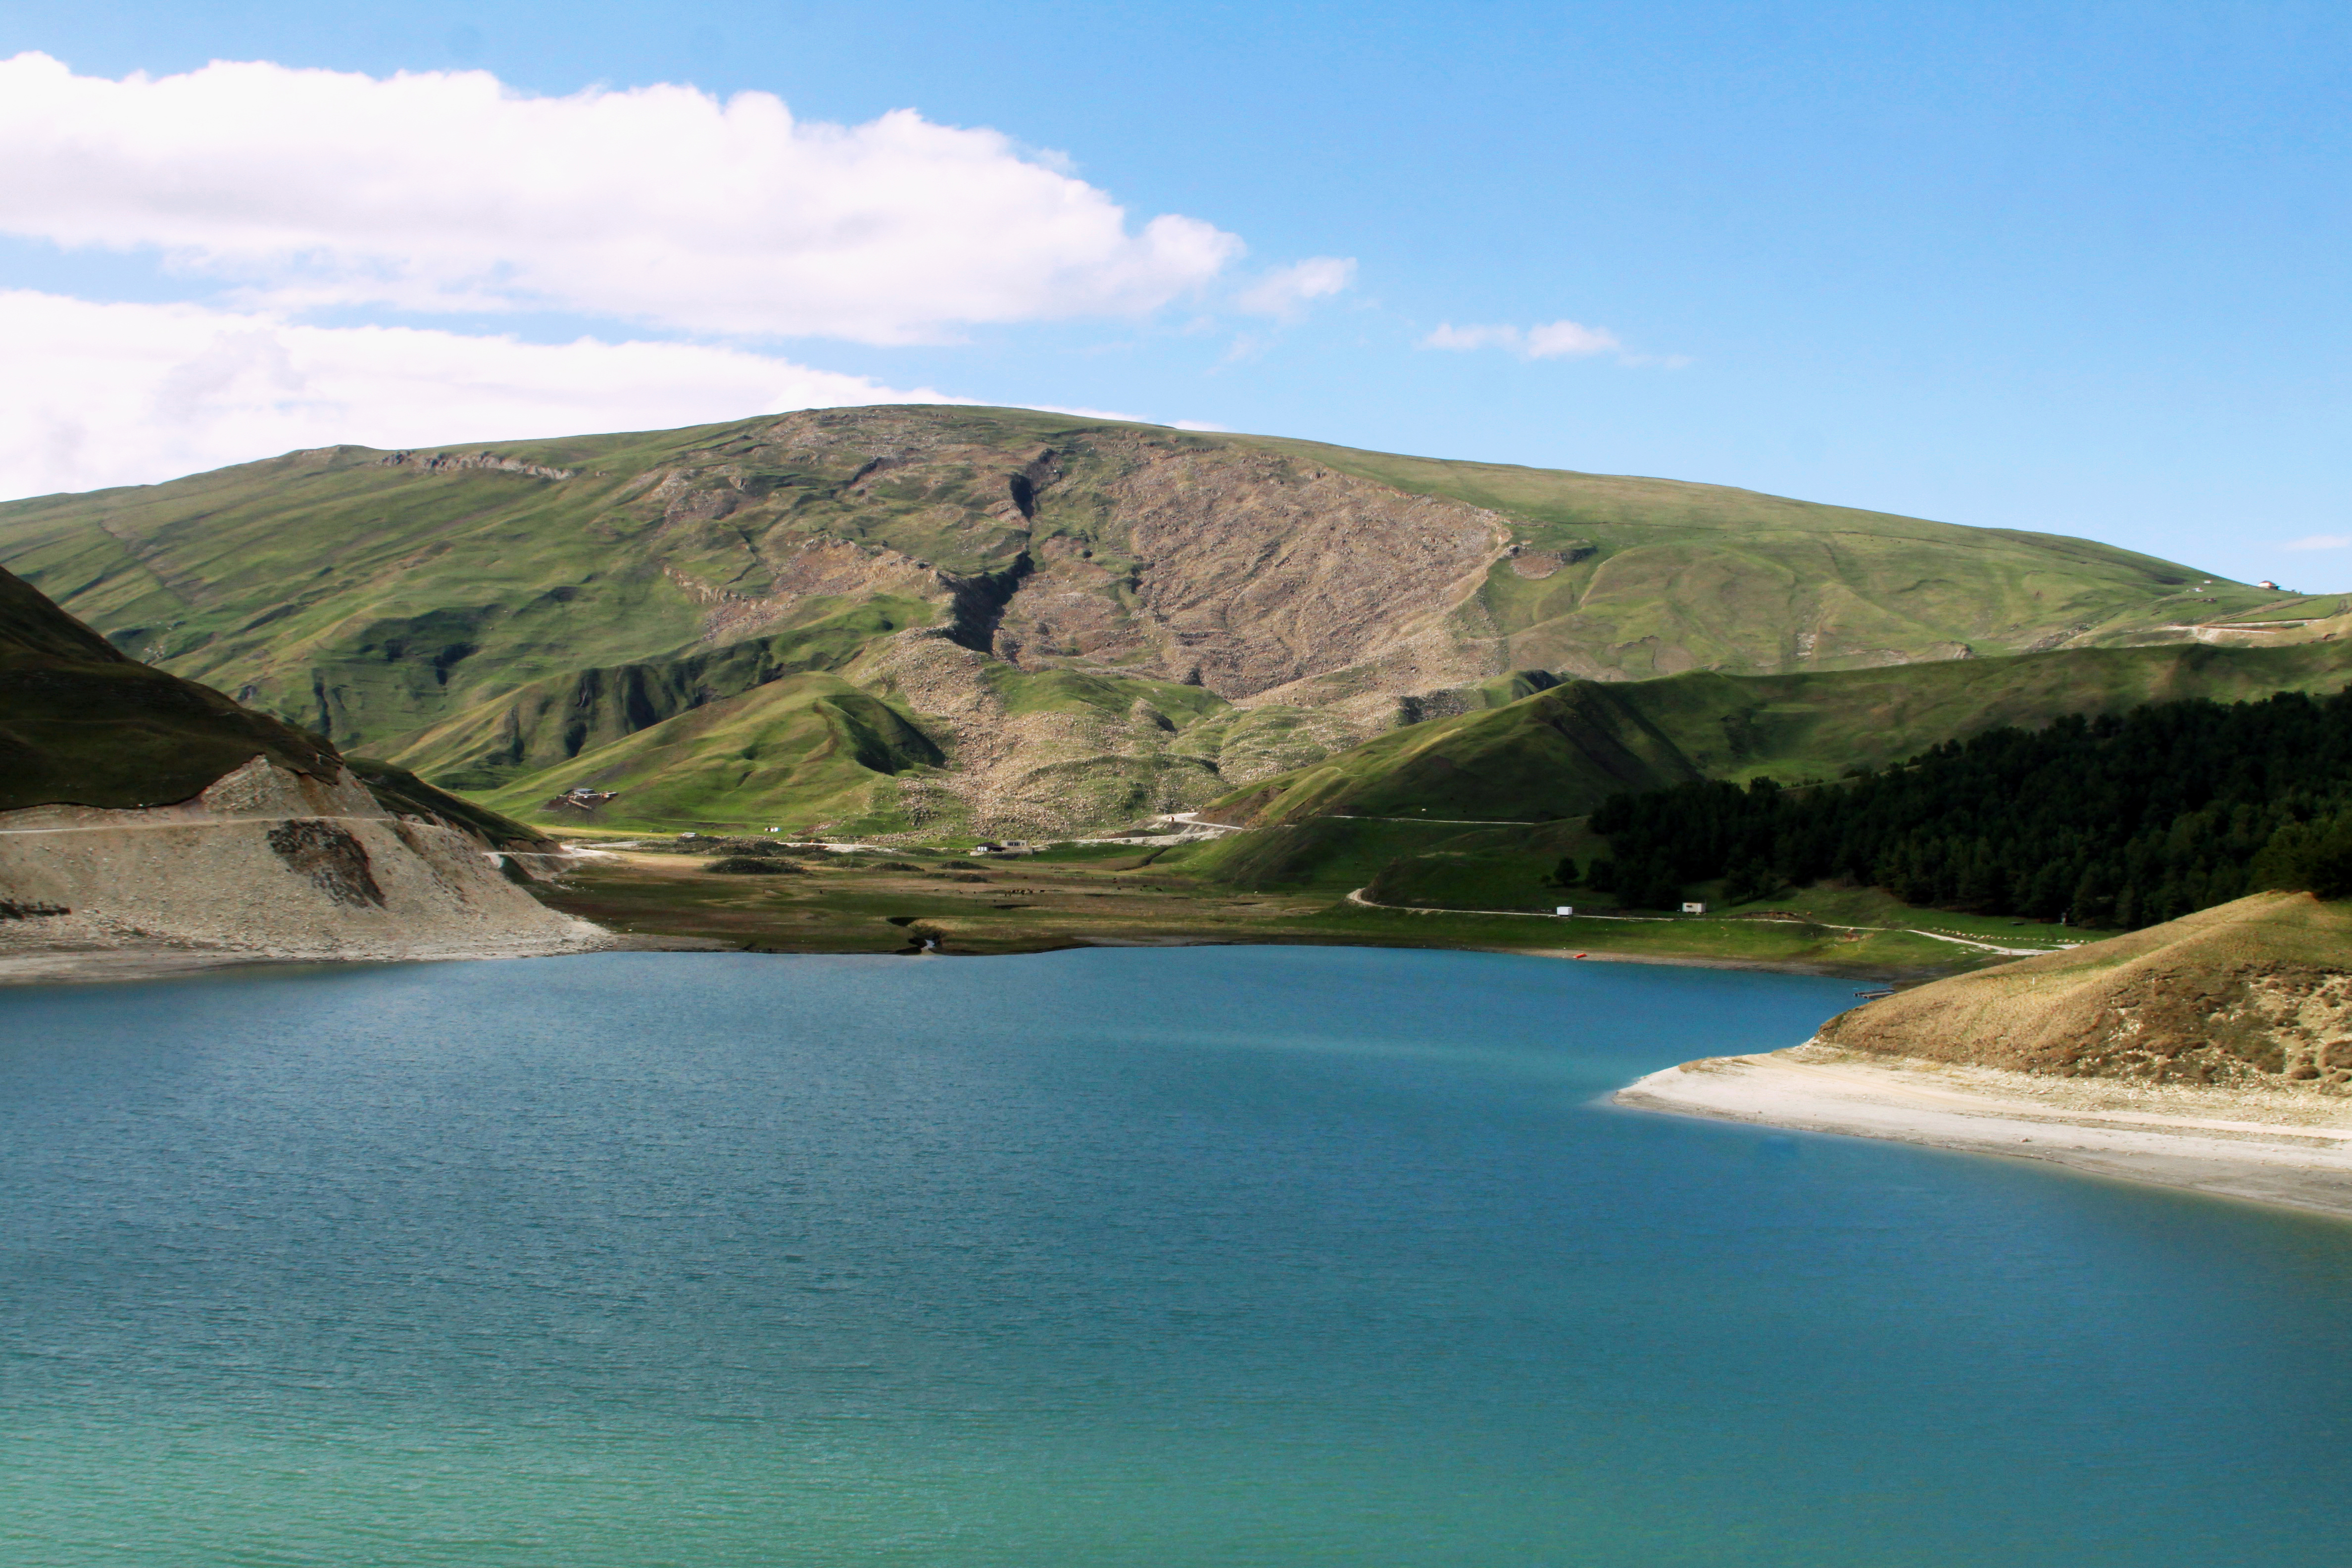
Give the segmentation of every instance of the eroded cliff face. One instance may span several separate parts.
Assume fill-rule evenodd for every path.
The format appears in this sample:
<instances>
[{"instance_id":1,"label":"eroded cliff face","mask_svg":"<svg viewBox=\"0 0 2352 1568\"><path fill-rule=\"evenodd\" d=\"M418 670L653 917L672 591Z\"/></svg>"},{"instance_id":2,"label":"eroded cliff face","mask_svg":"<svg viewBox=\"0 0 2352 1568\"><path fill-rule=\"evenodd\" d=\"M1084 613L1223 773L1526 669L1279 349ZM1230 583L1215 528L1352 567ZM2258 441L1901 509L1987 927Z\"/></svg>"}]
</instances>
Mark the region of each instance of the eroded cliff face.
<instances>
[{"instance_id":1,"label":"eroded cliff face","mask_svg":"<svg viewBox=\"0 0 2352 1568\"><path fill-rule=\"evenodd\" d=\"M1054 454L1041 453L1001 475L1009 503L999 521L1025 539L1000 603L964 610L945 633L908 632L847 673L886 685L954 754L950 770L896 784L908 819L919 829L950 820L992 833L1044 833L1196 807L1225 791L1356 743L1407 717L1412 692L1458 685L1497 673L1500 640L1482 632L1474 595L1508 544L1508 529L1478 509L1417 497L1268 455L1137 439L1090 451L1085 487ZM1200 687L1242 710L1207 717L1171 712L1144 692L1097 705L1024 711L991 667ZM920 483L922 466L899 457L900 484Z\"/></svg>"},{"instance_id":2,"label":"eroded cliff face","mask_svg":"<svg viewBox=\"0 0 2352 1568\"><path fill-rule=\"evenodd\" d=\"M1070 668L1191 682L1230 700L1244 700L1416 647L1429 679L1476 679L1499 669L1500 640L1465 609L1511 543L1506 520L1482 509L1395 489L1272 452L1201 442L1178 434L1102 428L1063 442L1010 447L964 438L933 411L854 410L784 416L727 463L666 473L643 493L663 504L665 521L724 518L745 542L731 582L705 582L707 595L741 594L756 579L766 614L782 618L798 596L890 590L938 604L966 644L1028 670ZM737 634L748 619L713 622L714 633ZM801 563L818 560L831 570L818 581Z\"/></svg>"},{"instance_id":3,"label":"eroded cliff face","mask_svg":"<svg viewBox=\"0 0 2352 1568\"><path fill-rule=\"evenodd\" d=\"M1817 1037L1821 1045L1865 1053L2074 1078L2125 1079L2147 1083L2305 1089L2329 1094L2352 1094L2352 905L2322 903L2307 894L2262 893L2123 937L1938 982L1851 1010L1826 1024Z\"/></svg>"},{"instance_id":4,"label":"eroded cliff face","mask_svg":"<svg viewBox=\"0 0 2352 1568\"><path fill-rule=\"evenodd\" d=\"M600 929L547 909L503 873L499 859L469 837L441 824L393 816L348 772L322 781L257 758L180 805L126 811L54 805L0 814L0 977L18 962L79 953L157 950L259 958L376 960L521 955L590 950L608 940Z\"/></svg>"},{"instance_id":5,"label":"eroded cliff face","mask_svg":"<svg viewBox=\"0 0 2352 1568\"><path fill-rule=\"evenodd\" d=\"M1370 664L1436 636L1445 646L1444 679L1474 679L1500 671L1496 639L1456 617L1509 545L1509 529L1493 514L1458 503L1414 496L1271 454L1226 449L1197 453L1143 448L1128 471L1108 487L1117 531L1136 561L1133 616L1156 652L1157 672L1240 700L1288 688L1291 701L1311 701L1315 689L1297 683Z\"/></svg>"}]
</instances>

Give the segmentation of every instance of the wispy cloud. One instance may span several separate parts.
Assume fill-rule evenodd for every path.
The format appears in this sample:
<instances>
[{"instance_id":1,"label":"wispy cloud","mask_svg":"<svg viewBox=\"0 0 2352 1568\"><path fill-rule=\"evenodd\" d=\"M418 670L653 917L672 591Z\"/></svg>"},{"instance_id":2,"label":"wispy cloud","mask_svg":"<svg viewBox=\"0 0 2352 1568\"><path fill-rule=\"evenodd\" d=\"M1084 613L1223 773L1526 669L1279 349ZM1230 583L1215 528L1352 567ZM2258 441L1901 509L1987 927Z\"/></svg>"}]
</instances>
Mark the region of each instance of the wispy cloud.
<instances>
[{"instance_id":1,"label":"wispy cloud","mask_svg":"<svg viewBox=\"0 0 2352 1568\"><path fill-rule=\"evenodd\" d=\"M678 330L745 336L819 335L880 344L938 341L972 324L1149 312L1214 281L1244 248L1239 238L1188 216L1162 215L1135 226L1110 195L994 131L942 126L903 110L856 127L800 121L773 95L747 91L724 100L678 84L533 97L480 71L404 73L386 79L259 62L221 63L163 79L80 77L45 54L0 60L0 231L79 247L153 250L178 267L251 289L254 302L279 310L361 305L440 311L558 309ZM1271 275L1252 292L1278 310L1344 287L1348 264L1321 258Z\"/></svg>"},{"instance_id":2,"label":"wispy cloud","mask_svg":"<svg viewBox=\"0 0 2352 1568\"><path fill-rule=\"evenodd\" d=\"M1444 322L1420 341L1423 348L1460 352L1498 349L1528 360L1612 356L1622 365L1679 368L1691 363L1687 356L1656 356L1633 353L1611 331L1566 319L1523 328L1508 324L1455 325Z\"/></svg>"},{"instance_id":3,"label":"wispy cloud","mask_svg":"<svg viewBox=\"0 0 2352 1568\"><path fill-rule=\"evenodd\" d=\"M1489 348L1499 348L1529 359L1561 357L1585 357L1623 350L1622 342L1610 331L1565 320L1525 329L1509 325L1441 325L1423 340L1423 347L1464 352Z\"/></svg>"},{"instance_id":4,"label":"wispy cloud","mask_svg":"<svg viewBox=\"0 0 2352 1568\"><path fill-rule=\"evenodd\" d=\"M1236 297L1236 306L1245 312L1285 319L1294 318L1311 301L1339 293L1351 284L1358 264L1353 258L1312 258L1270 272Z\"/></svg>"},{"instance_id":5,"label":"wispy cloud","mask_svg":"<svg viewBox=\"0 0 2352 1568\"><path fill-rule=\"evenodd\" d=\"M2312 534L2284 544L2282 548L2297 551L2319 551L2343 549L2352 546L2352 535L2336 534Z\"/></svg>"}]
</instances>

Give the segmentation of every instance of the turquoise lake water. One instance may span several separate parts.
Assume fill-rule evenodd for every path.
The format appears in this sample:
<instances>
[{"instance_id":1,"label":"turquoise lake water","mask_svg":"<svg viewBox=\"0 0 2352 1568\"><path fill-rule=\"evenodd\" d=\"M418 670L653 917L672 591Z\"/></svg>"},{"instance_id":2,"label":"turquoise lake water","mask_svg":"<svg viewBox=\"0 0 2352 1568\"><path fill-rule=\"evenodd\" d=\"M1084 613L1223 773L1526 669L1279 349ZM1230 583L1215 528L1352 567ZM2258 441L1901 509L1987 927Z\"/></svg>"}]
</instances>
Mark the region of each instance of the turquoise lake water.
<instances>
[{"instance_id":1,"label":"turquoise lake water","mask_svg":"<svg viewBox=\"0 0 2352 1568\"><path fill-rule=\"evenodd\" d=\"M1692 1056L1790 1045L1850 1000L1851 984L1796 977L1353 949L1223 948L970 960L656 955L218 975L188 982L0 994L0 1563L45 1568L390 1564L582 1568L777 1564L1332 1564L1516 1567L2342 1564L2352 1553L2352 1226L1985 1159L1612 1110L1595 1100L1643 1072Z\"/></svg>"}]
</instances>

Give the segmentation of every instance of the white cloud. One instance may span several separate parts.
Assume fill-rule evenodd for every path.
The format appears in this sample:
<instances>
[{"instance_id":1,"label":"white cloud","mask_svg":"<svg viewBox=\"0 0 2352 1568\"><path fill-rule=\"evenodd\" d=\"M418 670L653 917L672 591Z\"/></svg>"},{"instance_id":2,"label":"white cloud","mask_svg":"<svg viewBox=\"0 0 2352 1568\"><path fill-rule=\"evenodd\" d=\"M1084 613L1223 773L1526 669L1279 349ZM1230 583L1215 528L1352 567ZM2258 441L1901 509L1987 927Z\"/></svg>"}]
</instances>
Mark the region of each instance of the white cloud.
<instances>
[{"instance_id":1,"label":"white cloud","mask_svg":"<svg viewBox=\"0 0 2352 1568\"><path fill-rule=\"evenodd\" d=\"M1526 333L1523 351L1528 358L1582 357L1622 351L1623 345L1608 330L1588 327L1571 321L1565 320L1529 328Z\"/></svg>"},{"instance_id":2,"label":"white cloud","mask_svg":"<svg viewBox=\"0 0 2352 1568\"><path fill-rule=\"evenodd\" d=\"M1270 272L1236 298L1239 309L1254 314L1287 318L1297 315L1309 301L1337 294L1350 285L1358 264L1353 258L1312 258Z\"/></svg>"},{"instance_id":3,"label":"white cloud","mask_svg":"<svg viewBox=\"0 0 2352 1568\"><path fill-rule=\"evenodd\" d=\"M967 324L1146 312L1211 282L1244 247L1238 238L1192 217L1161 215L1134 230L1111 197L994 132L939 126L904 110L856 127L797 121L779 98L751 91L722 100L674 84L545 99L509 89L486 72L400 74L392 78L231 62L163 79L79 77L45 54L0 60L0 230L70 246L160 249L176 266L254 287L258 301L279 309L360 304L439 310L556 308L722 334L824 335L879 344L937 340ZM1344 285L1320 259L1274 275L1301 300Z\"/></svg>"},{"instance_id":4,"label":"white cloud","mask_svg":"<svg viewBox=\"0 0 2352 1568\"><path fill-rule=\"evenodd\" d=\"M1523 346L1523 335L1518 328L1508 326L1474 326L1458 328L1449 323L1443 323L1422 340L1421 346L1425 348L1465 352L1492 347L1517 350Z\"/></svg>"},{"instance_id":5,"label":"white cloud","mask_svg":"<svg viewBox=\"0 0 2352 1568\"><path fill-rule=\"evenodd\" d=\"M7 374L0 378L0 498L150 481L298 448L341 443L404 447L677 426L803 407L890 402L971 403L926 388L901 390L739 349L666 342L529 344L512 339L394 327L326 328L185 304L100 304L19 290L0 292L0 342L7 343Z\"/></svg>"},{"instance_id":6,"label":"white cloud","mask_svg":"<svg viewBox=\"0 0 2352 1568\"><path fill-rule=\"evenodd\" d=\"M2298 551L2315 551L2341 549L2352 547L2352 535L2313 534L2284 544L2283 548Z\"/></svg>"},{"instance_id":7,"label":"white cloud","mask_svg":"<svg viewBox=\"0 0 2352 1568\"><path fill-rule=\"evenodd\" d=\"M1612 353L1629 363L1635 358L1625 353L1622 342L1606 329L1589 327L1572 321L1563 320L1524 329L1509 325L1476 325L1459 327L1444 322L1421 341L1423 347L1460 352L1498 347L1528 359L1585 357Z\"/></svg>"}]
</instances>

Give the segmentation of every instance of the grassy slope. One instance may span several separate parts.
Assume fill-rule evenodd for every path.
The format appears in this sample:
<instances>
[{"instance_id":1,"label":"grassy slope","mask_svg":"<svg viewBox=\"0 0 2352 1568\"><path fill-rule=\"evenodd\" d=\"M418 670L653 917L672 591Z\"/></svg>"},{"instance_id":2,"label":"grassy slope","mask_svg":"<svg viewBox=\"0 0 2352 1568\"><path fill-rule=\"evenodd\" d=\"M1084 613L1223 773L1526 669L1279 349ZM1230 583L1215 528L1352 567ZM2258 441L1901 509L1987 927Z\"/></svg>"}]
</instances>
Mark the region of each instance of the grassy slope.
<instances>
[{"instance_id":1,"label":"grassy slope","mask_svg":"<svg viewBox=\"0 0 2352 1568\"><path fill-rule=\"evenodd\" d=\"M707 722L694 721L703 706L756 695L772 682L793 690L798 678L836 670L850 663L875 639L931 621L930 605L895 595L855 601L827 596L806 603L791 625L716 647L698 648L622 665L593 668L541 679L460 710L455 716L402 739L394 754L413 766L430 768L451 788L508 792L521 799L590 779L581 771L608 764L588 760L616 745L640 742L633 755L664 748L656 734L664 725L680 724L686 733L716 733ZM768 802L747 800L743 806L756 815ZM664 751L674 761L686 754Z\"/></svg>"},{"instance_id":2,"label":"grassy slope","mask_svg":"<svg viewBox=\"0 0 2352 1568\"><path fill-rule=\"evenodd\" d=\"M1611 647L1612 670L1641 678L1705 668L1738 671L1786 668L1808 656L1798 629L1813 624L1858 649L1817 663L1831 668L1878 662L1877 652L1914 658L2021 652L2065 638L2149 641L2173 622L2258 615L2282 596L2095 542L2016 531L1981 529L1812 503L1722 486L1358 452L1306 442L1243 437L1380 482L1491 508L1514 521L1516 537L1528 550L1581 556L1543 579L1526 579L1508 562L1496 567L1483 596L1518 667L1580 672L1579 654L1597 644Z\"/></svg>"},{"instance_id":3,"label":"grassy slope","mask_svg":"<svg viewBox=\"0 0 2352 1568\"><path fill-rule=\"evenodd\" d=\"M1612 790L1648 788L1696 777L1832 778L1850 764L1882 765L1938 742L2003 724L2041 724L2062 713L2119 710L2147 701L2200 696L2227 701L2286 690L2335 691L2352 679L2352 642L2244 649L2186 647L2080 650L1836 673L1755 677L1701 674L1633 684L1571 683L1494 709L1412 727L1227 798L1206 812L1214 820L1257 822L1266 829L1196 850L1190 868L1210 880L1247 889L1365 889L1377 902L1455 910L1615 909L1616 899L1550 879L1562 857L1586 867L1606 846L1582 828L1582 816ZM2003 946L2061 935L1971 917L1909 910L1875 891L1780 891L1757 903L1847 926L1922 926ZM1721 908L1721 888L1704 884L1685 891Z\"/></svg>"},{"instance_id":4,"label":"grassy slope","mask_svg":"<svg viewBox=\"0 0 2352 1568\"><path fill-rule=\"evenodd\" d=\"M2230 701L2286 690L2336 691L2352 679L2352 641L2252 649L2187 646L2086 649L1830 673L1738 677L1706 672L1643 683L1570 683L1503 706L1409 728L1228 797L1207 810L1215 820L1285 823L1327 814L1517 819L1581 816L1613 790L1654 787L1697 777L1832 778L1851 765L1875 766L1913 754L1933 743L2006 724L2038 725L2063 713L2120 711L2145 702L2200 697Z\"/></svg>"},{"instance_id":5,"label":"grassy slope","mask_svg":"<svg viewBox=\"0 0 2352 1568\"><path fill-rule=\"evenodd\" d=\"M914 830L897 795L877 786L901 775L939 770L950 760L899 701L871 694L827 672L783 676L590 748L566 762L487 793L485 799L499 809L559 824L638 831L651 828L737 831L829 823L838 836L889 835ZM1066 669L1024 673L1006 665L990 672L1008 712L1123 715L1139 699L1184 725L1230 706L1200 688L1162 681L1106 679ZM585 813L541 810L552 793L580 785L616 793L620 797Z\"/></svg>"},{"instance_id":6,"label":"grassy slope","mask_svg":"<svg viewBox=\"0 0 2352 1568\"><path fill-rule=\"evenodd\" d=\"M12 574L0 570L0 811L59 803L120 809L184 801L259 753L294 770L322 776L336 772L339 759L314 738L265 715L246 710L216 691L129 659Z\"/></svg>"},{"instance_id":7,"label":"grassy slope","mask_svg":"<svg viewBox=\"0 0 2352 1568\"><path fill-rule=\"evenodd\" d=\"M1390 816L1428 816L1524 822L1581 815L1612 792L1654 788L1704 775L1624 695L1653 684L1577 681L1496 708L1408 727L1215 802L1204 812L1213 821L1274 824L1331 814Z\"/></svg>"},{"instance_id":8,"label":"grassy slope","mask_svg":"<svg viewBox=\"0 0 2352 1568\"><path fill-rule=\"evenodd\" d=\"M806 826L816 818L857 823L866 831L894 831L906 826L887 812L877 823L872 785L883 778L942 761L939 747L899 710L827 673L789 675L583 752L562 769L560 783L616 792L619 798L594 812L599 826L676 826L700 830L769 826ZM541 774L484 797L495 807L520 815L538 808L549 793Z\"/></svg>"},{"instance_id":9,"label":"grassy slope","mask_svg":"<svg viewBox=\"0 0 2352 1568\"><path fill-rule=\"evenodd\" d=\"M379 453L352 447L301 453L159 485L16 503L0 509L0 545L36 581L132 651L250 693L247 700L300 716L338 738L373 744L398 740L482 702L604 669L617 682L696 681L704 671L670 665L711 657L695 590L758 589L748 551L718 521L671 525L628 493L639 477L723 444L732 426L668 433L520 444L502 450L520 460L583 470L564 482L495 469L435 473L382 465Z\"/></svg>"}]
</instances>

